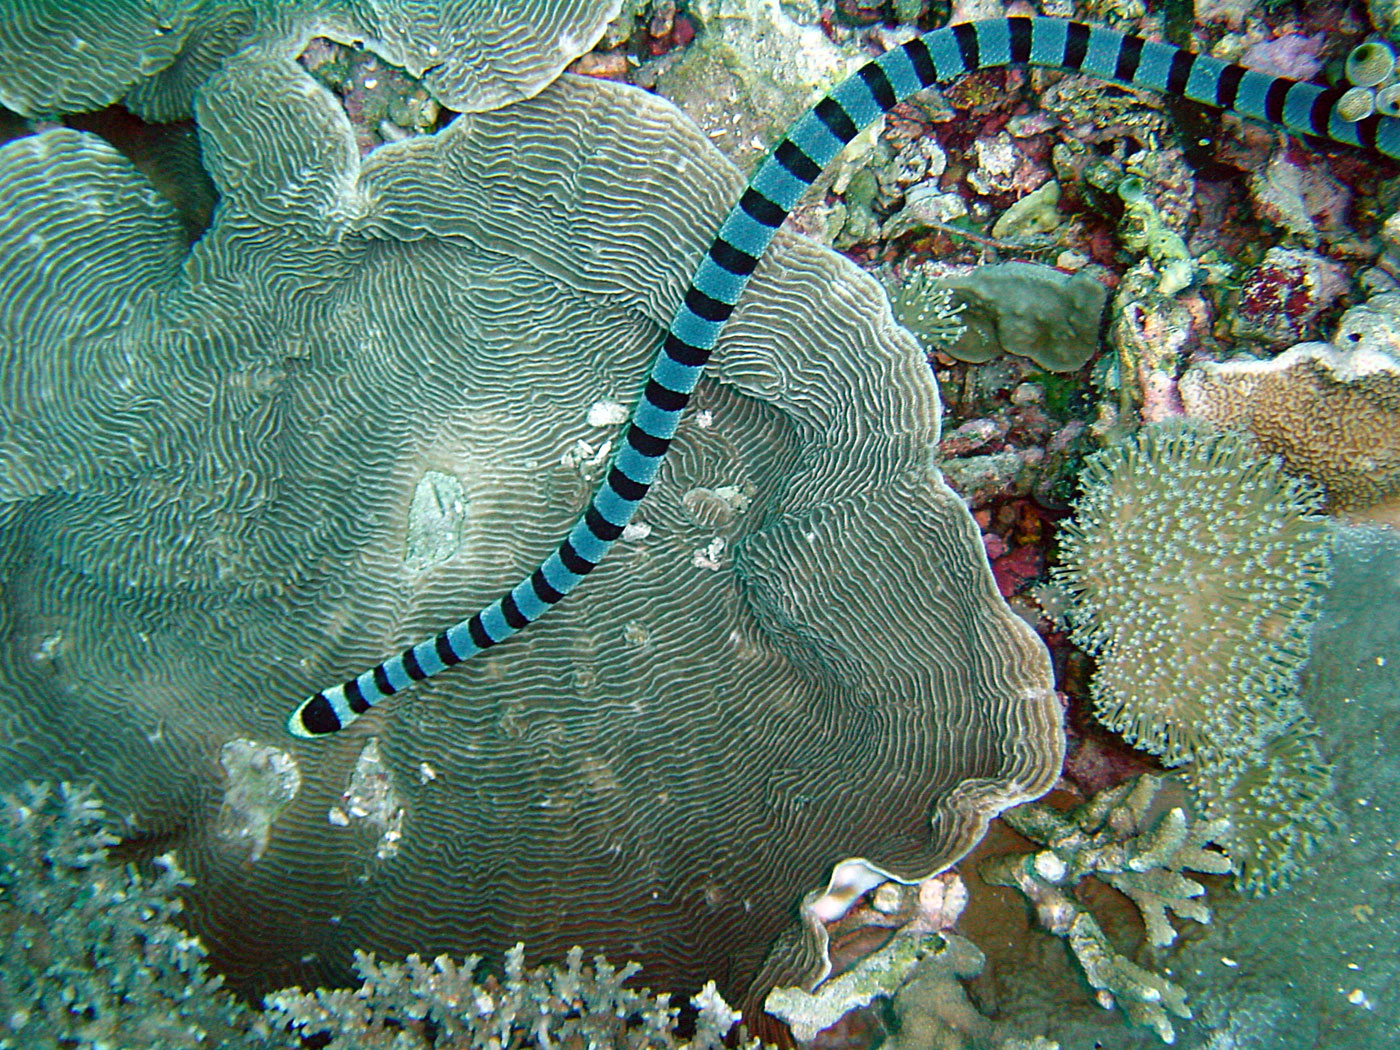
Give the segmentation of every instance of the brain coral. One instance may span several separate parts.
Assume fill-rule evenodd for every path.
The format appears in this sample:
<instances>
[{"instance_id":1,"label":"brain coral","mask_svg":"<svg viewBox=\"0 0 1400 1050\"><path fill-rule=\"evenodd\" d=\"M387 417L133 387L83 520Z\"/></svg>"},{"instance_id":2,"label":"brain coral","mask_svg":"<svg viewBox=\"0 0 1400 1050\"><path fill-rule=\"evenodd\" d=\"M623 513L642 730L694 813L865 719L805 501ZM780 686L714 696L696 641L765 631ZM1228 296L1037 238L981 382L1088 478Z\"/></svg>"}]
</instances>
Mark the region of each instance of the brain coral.
<instances>
[{"instance_id":1,"label":"brain coral","mask_svg":"<svg viewBox=\"0 0 1400 1050\"><path fill-rule=\"evenodd\" d=\"M786 235L762 266L726 331L632 536L541 624L322 742L287 739L283 719L298 698L454 621L535 565L581 511L654 351L660 329L741 178L670 105L631 88L565 77L532 99L360 157L339 104L292 62L241 53L199 95L205 159L222 195L212 226L186 253L172 209L100 139L59 128L0 149L0 683L0 783L32 775L94 777L139 844L176 850L197 879L190 914L224 969L254 988L343 974L355 946L393 953L499 951L519 940L555 958L575 943L645 964L650 982L694 989L707 977L742 995L804 892L822 889L843 857L905 876L927 875L963 854L999 809L1045 791L1061 767L1059 716L1044 648L997 597L971 517L930 466L938 434L938 393L918 348L892 321L880 288L837 255ZM822 967L821 943L792 941L766 979L813 977ZM695 515L685 495L727 492L728 515Z\"/></svg>"},{"instance_id":2,"label":"brain coral","mask_svg":"<svg viewBox=\"0 0 1400 1050\"><path fill-rule=\"evenodd\" d=\"M141 0L3 0L0 4L0 103L22 115L48 115L95 110L119 100L147 120L168 121L189 115L196 90L225 57L250 44L298 53L314 35L364 46L423 81L439 101L458 111L482 111L533 95L579 55L591 48L620 7L620 0L427 0L276 0L236 0L232 3L176 0L157 5Z\"/></svg>"}]
</instances>

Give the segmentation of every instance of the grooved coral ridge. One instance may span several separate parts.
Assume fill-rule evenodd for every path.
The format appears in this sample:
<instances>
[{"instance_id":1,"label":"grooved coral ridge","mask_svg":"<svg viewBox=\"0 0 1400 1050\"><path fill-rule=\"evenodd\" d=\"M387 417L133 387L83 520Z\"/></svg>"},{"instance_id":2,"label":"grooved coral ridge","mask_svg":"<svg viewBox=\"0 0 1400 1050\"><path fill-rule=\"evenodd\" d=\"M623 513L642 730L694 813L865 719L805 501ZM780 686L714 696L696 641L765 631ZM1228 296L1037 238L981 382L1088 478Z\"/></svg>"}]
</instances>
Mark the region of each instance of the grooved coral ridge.
<instances>
[{"instance_id":1,"label":"grooved coral ridge","mask_svg":"<svg viewBox=\"0 0 1400 1050\"><path fill-rule=\"evenodd\" d=\"M0 149L1 471L0 475L0 782L32 775L92 777L142 841L176 849L196 877L189 915L230 977L250 988L345 975L353 947L386 953L500 951L519 940L549 958L577 943L644 964L649 982L692 991L708 978L741 995L804 891L823 887L835 862L856 855L899 875L924 876L962 855L998 809L1043 792L1059 771L1062 742L1045 650L996 595L973 522L929 466L938 431L937 391L917 346L893 324L878 287L833 253L785 237L737 311L640 519L652 529L607 560L571 598L527 634L427 684L330 741L292 742L281 735L287 703L428 634L492 597L536 563L585 505L616 431L606 403L631 403L670 308L741 179L670 106L633 89L564 77L535 98L360 158L335 100L292 63L243 53L200 94L204 156L222 195L212 228L185 254L175 214L111 148L60 128ZM729 518L696 524L682 496L697 489L744 492ZM229 742L268 765L270 792L230 782ZM821 968L810 943L766 972L796 980Z\"/></svg>"},{"instance_id":2,"label":"grooved coral ridge","mask_svg":"<svg viewBox=\"0 0 1400 1050\"><path fill-rule=\"evenodd\" d=\"M568 63L591 48L620 9L620 0L232 0L172 0L158 5L142 0L5 0L0 5L0 104L29 117L91 111L119 101L146 120L167 121L189 116L197 89L225 58L249 46L291 54L300 51L314 35L364 46L423 81L439 101L458 111L485 111L533 95L558 75Z\"/></svg>"}]
</instances>

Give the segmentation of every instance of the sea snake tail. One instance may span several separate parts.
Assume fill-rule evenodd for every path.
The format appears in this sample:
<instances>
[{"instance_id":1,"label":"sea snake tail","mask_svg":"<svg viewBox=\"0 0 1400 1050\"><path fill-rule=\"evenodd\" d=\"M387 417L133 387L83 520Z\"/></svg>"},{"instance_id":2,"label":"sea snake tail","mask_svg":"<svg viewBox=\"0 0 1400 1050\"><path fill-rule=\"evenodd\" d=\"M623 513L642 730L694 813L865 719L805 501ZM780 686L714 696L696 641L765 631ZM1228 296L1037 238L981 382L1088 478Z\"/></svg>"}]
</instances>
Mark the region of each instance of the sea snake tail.
<instances>
[{"instance_id":1,"label":"sea snake tail","mask_svg":"<svg viewBox=\"0 0 1400 1050\"><path fill-rule=\"evenodd\" d=\"M1047 17L1014 17L958 24L928 33L876 58L839 85L796 122L761 165L715 237L676 310L612 466L585 513L555 551L513 589L467 619L344 683L313 694L288 718L290 732L305 737L334 733L383 699L499 643L540 617L577 586L615 544L654 480L686 406L719 335L761 257L791 208L847 143L888 110L917 91L976 70L1022 64L1080 72L1124 85L1176 96L1291 129L1400 158L1400 120L1374 115L1358 122L1343 121L1335 112L1344 89L1291 81L1156 42L1076 22Z\"/></svg>"}]
</instances>

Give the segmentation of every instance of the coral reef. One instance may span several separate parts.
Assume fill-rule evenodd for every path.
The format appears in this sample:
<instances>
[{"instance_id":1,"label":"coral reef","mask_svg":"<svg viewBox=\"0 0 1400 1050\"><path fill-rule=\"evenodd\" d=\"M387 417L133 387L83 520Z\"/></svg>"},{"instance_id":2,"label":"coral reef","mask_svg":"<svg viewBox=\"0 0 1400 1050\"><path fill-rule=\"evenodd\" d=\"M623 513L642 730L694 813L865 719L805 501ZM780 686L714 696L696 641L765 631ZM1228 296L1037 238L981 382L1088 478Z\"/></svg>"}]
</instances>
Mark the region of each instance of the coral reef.
<instances>
[{"instance_id":1,"label":"coral reef","mask_svg":"<svg viewBox=\"0 0 1400 1050\"><path fill-rule=\"evenodd\" d=\"M1318 1047L1389 1047L1400 1029L1400 911L1391 905L1400 890L1400 809L1390 801L1400 796L1400 754L1394 744L1394 727L1400 715L1400 534L1388 527L1362 525L1337 527L1332 579L1311 637L1311 657L1300 682L1301 698L1326 739L1325 756L1335 765L1335 800L1342 829L1287 888L1263 898L1250 898L1210 888L1212 923L1185 936L1163 956L1174 977L1187 991L1195 1019L1182 1025L1181 1044L1202 1050L1314 1050ZM1064 1028L1053 1024L1049 1033L1069 1045L1094 1045L1071 1042ZM1125 1039L1102 1038L1104 1047L1138 1047Z\"/></svg>"},{"instance_id":2,"label":"coral reef","mask_svg":"<svg viewBox=\"0 0 1400 1050\"><path fill-rule=\"evenodd\" d=\"M704 28L694 46L654 73L652 81L657 92L674 102L708 132L718 148L747 171L761 158L767 147L821 93L854 69L864 57L858 48L836 44L817 25L800 22L789 15L789 5L775 0L696 0L688 8Z\"/></svg>"},{"instance_id":3,"label":"coral reef","mask_svg":"<svg viewBox=\"0 0 1400 1050\"><path fill-rule=\"evenodd\" d=\"M1330 783L1325 764L1307 745L1306 715L1295 691L1329 561L1330 542L1314 491L1257 453L1247 438L1232 432L1213 432L1199 424L1176 422L1146 427L1134 438L1089 457L1082 476L1083 494L1062 536L1055 578L1073 597L1071 638L1098 660L1091 686L1095 714L1105 724L1170 765L1194 763L1188 779L1200 808L1230 823L1222 838L1237 862L1240 886L1253 892L1276 888L1298 873L1330 819ZM1301 748L1311 757L1298 769L1278 758Z\"/></svg>"},{"instance_id":4,"label":"coral reef","mask_svg":"<svg viewBox=\"0 0 1400 1050\"><path fill-rule=\"evenodd\" d=\"M721 1050L739 1018L710 983L690 1000L694 1012L689 1036L677 1035L680 1012L669 996L623 986L641 969L634 964L614 968L601 955L588 967L578 947L568 952L564 966L525 967L523 945L517 945L505 953L503 979L489 977L479 983L472 977L482 960L474 955L459 963L444 955L427 962L414 955L394 964L356 953L357 988L305 993L298 989L281 990L266 997L266 1024L315 1041L326 1050L431 1050L446 1046L468 1048L606 1046L620 1050ZM745 1050L761 1050L757 1039L731 1044Z\"/></svg>"},{"instance_id":5,"label":"coral reef","mask_svg":"<svg viewBox=\"0 0 1400 1050\"><path fill-rule=\"evenodd\" d=\"M1233 869L1229 857L1206 847L1228 827L1225 820L1191 822L1182 808L1173 807L1149 820L1160 785L1159 778L1145 775L1106 790L1065 813L1046 804L1029 803L1002 814L1008 825L1044 849L994 857L979 865L979 874L990 884L1018 888L1033 905L1042 927L1065 940L1102 1006L1110 1009L1117 1003L1134 1023L1151 1027L1165 1043L1176 1041L1172 1018L1190 1019L1184 991L1166 977L1143 968L1121 953L1073 892L1079 881L1092 875L1128 896L1141 912L1151 947L1172 945L1178 934L1167 913L1205 924L1211 916L1200 898L1205 888L1184 872L1224 873Z\"/></svg>"},{"instance_id":6,"label":"coral reef","mask_svg":"<svg viewBox=\"0 0 1400 1050\"><path fill-rule=\"evenodd\" d=\"M94 110L118 101L147 121L168 121L190 116L196 92L225 58L247 47L296 55L315 36L366 48L423 82L436 100L460 112L486 111L535 94L596 41L621 7L621 0L552 0L548 3L484 3L479 0L371 0L367 3L338 0L268 4L251 0L214 4L196 0L173 0L156 10L139 0L104 0L97 4L64 4L46 0L16 0L0 9L0 102L20 115L45 116Z\"/></svg>"},{"instance_id":7,"label":"coral reef","mask_svg":"<svg viewBox=\"0 0 1400 1050\"><path fill-rule=\"evenodd\" d=\"M926 352L946 350L961 339L968 327L960 319L966 304L958 300L952 288L939 283L936 276L922 266L904 276L890 291L891 304L896 320L916 335Z\"/></svg>"},{"instance_id":8,"label":"coral reef","mask_svg":"<svg viewBox=\"0 0 1400 1050\"><path fill-rule=\"evenodd\" d=\"M1312 251L1274 247L1269 249L1262 261L1241 277L1230 321L1232 333L1242 339L1252 339L1275 345L1292 342L1304 337L1322 312L1329 308L1346 289L1344 273L1338 264Z\"/></svg>"},{"instance_id":9,"label":"coral reef","mask_svg":"<svg viewBox=\"0 0 1400 1050\"><path fill-rule=\"evenodd\" d=\"M181 909L179 896L190 884L171 855L157 857L148 876L109 862L108 851L120 841L98 798L87 788L27 783L0 797L0 1035L0 1047L10 1050L66 1047L81 1050L118 1046L192 1050L213 1045L232 1050L255 1050L284 1044L255 1036L255 1013L221 987L221 980L207 972L204 947L177 924Z\"/></svg>"},{"instance_id":10,"label":"coral reef","mask_svg":"<svg viewBox=\"0 0 1400 1050\"><path fill-rule=\"evenodd\" d=\"M810 992L796 987L773 989L764 1002L765 1011L783 1019L799 1042L816 1046L846 1045L837 1032L860 1018L886 1033L880 1045L892 1050L1058 1050L1047 1040L1021 1038L981 1013L968 995L963 982L980 976L987 960L976 944L952 930L968 901L966 886L957 874L949 872L913 886L886 881L873 889L859 906L827 925L831 936L856 938L873 930L895 929L886 942Z\"/></svg>"},{"instance_id":11,"label":"coral reef","mask_svg":"<svg viewBox=\"0 0 1400 1050\"><path fill-rule=\"evenodd\" d=\"M936 949L925 954L914 966L892 999L892 1032L882 1045L887 1050L973 1050L1058 1050L1058 1044L1038 1038L1025 1039L1003 1032L1001 1027L980 1013L968 995L962 982L980 976L985 967L985 956L970 940L955 933L947 932L940 935Z\"/></svg>"},{"instance_id":12,"label":"coral reef","mask_svg":"<svg viewBox=\"0 0 1400 1050\"><path fill-rule=\"evenodd\" d=\"M878 284L832 252L784 235L737 308L630 538L530 634L419 688L332 742L287 742L282 728L289 703L452 622L530 569L576 518L616 439L616 405L631 402L671 308L743 179L670 104L627 85L564 77L532 99L362 154L340 101L290 58L241 51L199 95L199 136L221 199L211 227L189 248L171 210L117 152L93 136L58 128L0 148L0 320L9 342L0 371L0 571L5 645L0 650L0 786L37 774L95 780L137 839L176 849L193 874L188 916L230 981L247 990L348 978L354 948L389 956L502 952L519 941L556 958L574 944L642 963L650 979L689 994L712 977L741 997L806 891L828 884L833 861L854 854L882 873L921 879L966 851L998 810L1043 792L1060 769L1062 737L1045 647L998 596L975 523L930 465L939 432L938 392L918 345L894 323ZM765 972L791 982L825 972L821 945L795 939ZM872 627L870 602L891 613Z\"/></svg>"},{"instance_id":13,"label":"coral reef","mask_svg":"<svg viewBox=\"0 0 1400 1050\"><path fill-rule=\"evenodd\" d=\"M1167 224L1140 178L1130 175L1119 183L1117 192L1124 205L1120 229L1120 237L1124 246L1132 250L1145 252L1158 276L1156 292L1165 297L1169 297L1186 288L1196 278L1197 266L1182 236Z\"/></svg>"},{"instance_id":14,"label":"coral reef","mask_svg":"<svg viewBox=\"0 0 1400 1050\"><path fill-rule=\"evenodd\" d=\"M1332 767L1322 755L1319 730L1309 717L1300 715L1277 731L1257 752L1221 761L1206 757L1184 768L1183 776L1198 812L1228 824L1230 830L1224 837L1239 872L1238 884L1245 893L1257 895L1277 891L1305 870L1307 861L1334 832L1337 825Z\"/></svg>"},{"instance_id":15,"label":"coral reef","mask_svg":"<svg viewBox=\"0 0 1400 1050\"><path fill-rule=\"evenodd\" d=\"M938 934L920 936L896 934L884 947L860 960L856 965L839 976L828 979L812 993L797 987L774 988L765 999L763 1009L784 1021L798 1041L810 1041L822 1030L832 1026L850 1011L868 1005L877 998L892 997L914 969L929 954L951 950L951 941Z\"/></svg>"},{"instance_id":16,"label":"coral reef","mask_svg":"<svg viewBox=\"0 0 1400 1050\"><path fill-rule=\"evenodd\" d=\"M1136 437L1088 457L1081 477L1082 495L1061 537L1055 578L1073 595L1072 638L1098 660L1092 695L1097 717L1132 743L1176 766L1213 747L1253 750L1297 709L1286 698L1307 655L1307 638L1327 564L1327 541L1310 488L1283 474L1241 436L1167 422L1144 428Z\"/></svg>"}]
</instances>

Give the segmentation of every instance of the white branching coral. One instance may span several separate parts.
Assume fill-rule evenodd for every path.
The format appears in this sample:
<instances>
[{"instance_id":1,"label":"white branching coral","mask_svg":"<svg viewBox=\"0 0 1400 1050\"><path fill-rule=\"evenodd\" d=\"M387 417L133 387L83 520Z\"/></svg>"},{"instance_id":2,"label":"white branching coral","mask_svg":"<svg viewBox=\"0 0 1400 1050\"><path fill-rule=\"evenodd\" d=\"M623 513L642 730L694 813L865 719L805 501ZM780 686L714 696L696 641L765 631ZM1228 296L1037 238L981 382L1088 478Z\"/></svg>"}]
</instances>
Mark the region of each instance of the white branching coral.
<instances>
[{"instance_id":1,"label":"white branching coral","mask_svg":"<svg viewBox=\"0 0 1400 1050\"><path fill-rule=\"evenodd\" d=\"M1066 941L1103 1007L1121 1006L1132 1022L1150 1027L1168 1044L1176 1039L1172 1018L1191 1018L1184 990L1165 977L1147 969L1120 953L1072 891L1081 880L1092 875L1130 897L1141 913L1151 946L1171 945L1178 934L1167 913L1205 924L1211 920L1203 899L1204 887L1184 872L1225 873L1233 868L1227 855L1207 847L1227 830L1226 820L1191 821L1181 807L1173 807L1151 820L1161 779L1146 775L1105 790L1074 809L1063 812L1043 803L1029 803L1005 812L1002 817L1013 829L1044 848L1028 853L995 856L978 867L985 882L1018 888L1034 906L1040 924Z\"/></svg>"},{"instance_id":2,"label":"white branching coral","mask_svg":"<svg viewBox=\"0 0 1400 1050\"><path fill-rule=\"evenodd\" d=\"M357 952L358 988L281 991L268 996L261 1013L228 990L207 965L205 945L180 926L181 894L190 883L170 854L156 858L151 877L117 864L108 854L120 841L101 803L90 789L27 783L0 798L0 974L0 1050L24 1047L160 1047L164 1050L302 1050L309 1040L330 1050L426 1050L448 1046L468 1048L605 1046L625 1050L719 1050L739 1019L710 982L692 998L688 1035L678 1034L681 1012L669 996L627 984L641 968L633 962L616 968L600 956L586 966L581 948L569 952L563 965L526 969L520 944L505 954L503 978L473 979L481 958L383 961Z\"/></svg>"},{"instance_id":3,"label":"white branching coral","mask_svg":"<svg viewBox=\"0 0 1400 1050\"><path fill-rule=\"evenodd\" d=\"M672 1048L676 1050L719 1050L741 1015L728 1006L710 981L690 1002L695 1012L692 1034L686 1039L675 1034L681 1013L668 996L624 986L641 969L635 963L616 968L600 956L586 966L580 947L569 951L564 966L525 967L523 945L518 944L505 954L503 978L473 979L482 958L470 955L459 964L445 954L427 962L414 954L399 962L383 962L371 954L356 952L356 970L363 983L359 988L305 993L295 988L267 996L267 1016L275 1027L322 1040L327 1050L409 1050L450 1045L471 1048L602 1046L622 1048ZM740 1044L746 1050L759 1050L760 1042L753 1040Z\"/></svg>"}]
</instances>

